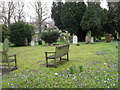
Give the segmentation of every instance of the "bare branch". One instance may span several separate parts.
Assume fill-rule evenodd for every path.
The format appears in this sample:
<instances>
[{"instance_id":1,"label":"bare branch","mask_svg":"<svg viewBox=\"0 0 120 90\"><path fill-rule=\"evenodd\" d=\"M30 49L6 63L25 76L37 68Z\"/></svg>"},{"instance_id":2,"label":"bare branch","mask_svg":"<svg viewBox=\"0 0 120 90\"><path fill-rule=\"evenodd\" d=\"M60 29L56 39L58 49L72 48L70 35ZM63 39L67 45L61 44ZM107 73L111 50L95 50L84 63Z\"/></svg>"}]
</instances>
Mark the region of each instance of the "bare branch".
<instances>
[{"instance_id":1,"label":"bare branch","mask_svg":"<svg viewBox=\"0 0 120 90\"><path fill-rule=\"evenodd\" d=\"M49 17L47 11L48 13L47 7L47 3L44 3L40 1L42 0L38 0L38 1L30 3L31 5L34 9L36 13L37 17L36 18L38 25L39 31L39 35L41 32L41 28L44 21Z\"/></svg>"}]
</instances>

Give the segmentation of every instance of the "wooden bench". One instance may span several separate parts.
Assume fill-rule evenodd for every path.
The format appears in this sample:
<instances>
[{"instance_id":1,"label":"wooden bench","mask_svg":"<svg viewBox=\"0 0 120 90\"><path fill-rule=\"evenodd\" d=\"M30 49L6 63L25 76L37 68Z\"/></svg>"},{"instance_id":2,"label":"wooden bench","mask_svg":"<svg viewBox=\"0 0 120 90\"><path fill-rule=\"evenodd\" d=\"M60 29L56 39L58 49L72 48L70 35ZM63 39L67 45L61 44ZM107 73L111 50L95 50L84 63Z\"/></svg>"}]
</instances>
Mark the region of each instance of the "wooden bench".
<instances>
[{"instance_id":1,"label":"wooden bench","mask_svg":"<svg viewBox=\"0 0 120 90\"><path fill-rule=\"evenodd\" d=\"M59 57L61 62L61 60L65 60L69 61L69 54L68 56L69 50L69 45L62 45L64 46L60 46L56 47L55 52L45 52L46 62L46 67L48 67L48 59L54 59L54 66L57 67L57 60ZM63 59L62 57L64 56L67 55L67 59ZM51 55L47 56L49 55L47 54L53 54Z\"/></svg>"},{"instance_id":2,"label":"wooden bench","mask_svg":"<svg viewBox=\"0 0 120 90\"><path fill-rule=\"evenodd\" d=\"M2 53L2 63L7 63L8 65L9 72L11 69L11 65L10 64L11 62L15 62L15 68L17 68L17 65L16 54L10 55L8 55L9 42L8 39L5 39L3 45L3 51L1 51Z\"/></svg>"},{"instance_id":3,"label":"wooden bench","mask_svg":"<svg viewBox=\"0 0 120 90\"><path fill-rule=\"evenodd\" d=\"M11 68L10 62L11 64L11 62L15 62L15 67L17 70L17 65L16 54L11 55L7 55L9 54L5 51L2 51L2 63L7 63L8 65L8 69L10 72Z\"/></svg>"}]
</instances>

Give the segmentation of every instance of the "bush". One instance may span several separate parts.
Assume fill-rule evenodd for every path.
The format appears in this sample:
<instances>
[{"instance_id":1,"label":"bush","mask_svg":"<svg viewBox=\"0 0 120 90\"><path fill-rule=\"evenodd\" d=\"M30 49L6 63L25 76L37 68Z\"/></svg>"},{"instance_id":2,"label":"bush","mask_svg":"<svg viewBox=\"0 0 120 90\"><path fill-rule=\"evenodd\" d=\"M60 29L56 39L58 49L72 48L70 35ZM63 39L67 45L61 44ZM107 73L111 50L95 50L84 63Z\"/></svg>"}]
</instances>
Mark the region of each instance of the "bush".
<instances>
[{"instance_id":1,"label":"bush","mask_svg":"<svg viewBox=\"0 0 120 90\"><path fill-rule=\"evenodd\" d=\"M28 39L28 43L31 42L32 37L34 28L32 25L27 24L23 22L17 22L10 25L10 41L16 46L21 46L25 45L25 38L27 38Z\"/></svg>"},{"instance_id":2,"label":"bush","mask_svg":"<svg viewBox=\"0 0 120 90\"><path fill-rule=\"evenodd\" d=\"M60 33L58 31L54 30L47 30L49 31L46 30L42 32L41 35L41 39L45 41L45 43L47 43L51 44L55 42L57 42L58 37L59 39Z\"/></svg>"},{"instance_id":3,"label":"bush","mask_svg":"<svg viewBox=\"0 0 120 90\"><path fill-rule=\"evenodd\" d=\"M9 32L8 28L3 25L1 25L2 31L2 41L3 43L4 39L9 37Z\"/></svg>"}]
</instances>

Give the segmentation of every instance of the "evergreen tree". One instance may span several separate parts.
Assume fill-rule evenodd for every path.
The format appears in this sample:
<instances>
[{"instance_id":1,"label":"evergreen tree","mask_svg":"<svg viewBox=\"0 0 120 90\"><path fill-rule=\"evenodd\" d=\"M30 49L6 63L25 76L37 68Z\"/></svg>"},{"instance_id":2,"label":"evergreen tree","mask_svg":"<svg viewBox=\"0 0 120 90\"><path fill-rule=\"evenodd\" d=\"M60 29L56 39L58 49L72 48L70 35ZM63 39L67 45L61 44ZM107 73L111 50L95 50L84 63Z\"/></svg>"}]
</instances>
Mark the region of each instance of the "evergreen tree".
<instances>
[{"instance_id":1,"label":"evergreen tree","mask_svg":"<svg viewBox=\"0 0 120 90\"><path fill-rule=\"evenodd\" d=\"M70 34L76 34L78 36L78 40L81 41L85 41L85 37L87 32L83 30L82 29L80 25L80 23L84 14L85 10L86 10L86 6L84 2L67 2L64 4L61 2L56 2L58 3L53 3L52 13L52 17L55 22L55 25L60 29L65 30L63 29L67 30Z\"/></svg>"}]
</instances>

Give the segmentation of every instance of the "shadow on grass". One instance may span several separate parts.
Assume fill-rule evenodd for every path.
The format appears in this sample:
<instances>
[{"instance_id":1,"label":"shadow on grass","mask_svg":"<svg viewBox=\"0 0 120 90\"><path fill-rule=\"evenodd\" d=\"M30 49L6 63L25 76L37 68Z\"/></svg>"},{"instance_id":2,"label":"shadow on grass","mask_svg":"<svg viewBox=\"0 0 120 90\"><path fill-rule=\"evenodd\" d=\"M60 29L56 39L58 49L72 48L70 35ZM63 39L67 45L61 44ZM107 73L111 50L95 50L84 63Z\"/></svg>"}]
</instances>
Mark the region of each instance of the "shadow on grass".
<instances>
[{"instance_id":1,"label":"shadow on grass","mask_svg":"<svg viewBox=\"0 0 120 90\"><path fill-rule=\"evenodd\" d=\"M8 70L8 66L6 65L2 65L3 66L0 66L1 71L2 69L2 75L7 75L12 71L16 70L17 68L13 66L12 66L11 70Z\"/></svg>"},{"instance_id":2,"label":"shadow on grass","mask_svg":"<svg viewBox=\"0 0 120 90\"><path fill-rule=\"evenodd\" d=\"M63 60L59 61L57 61L57 67L58 67L67 63L69 61ZM55 60L51 61L48 63L48 67L52 68L53 67L54 69L55 65L54 67L54 61ZM46 64L44 64L42 65L46 67Z\"/></svg>"}]
</instances>

